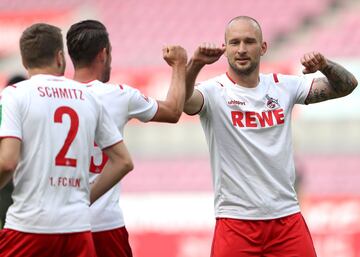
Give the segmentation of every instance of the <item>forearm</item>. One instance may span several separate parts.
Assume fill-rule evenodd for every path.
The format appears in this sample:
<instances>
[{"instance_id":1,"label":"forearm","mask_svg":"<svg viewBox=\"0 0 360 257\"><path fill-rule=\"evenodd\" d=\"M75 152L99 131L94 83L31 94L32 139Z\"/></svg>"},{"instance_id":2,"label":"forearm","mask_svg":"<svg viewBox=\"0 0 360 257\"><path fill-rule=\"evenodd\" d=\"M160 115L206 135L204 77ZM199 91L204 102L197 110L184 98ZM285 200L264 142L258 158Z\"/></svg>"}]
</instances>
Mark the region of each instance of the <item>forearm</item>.
<instances>
[{"instance_id":1,"label":"forearm","mask_svg":"<svg viewBox=\"0 0 360 257\"><path fill-rule=\"evenodd\" d=\"M336 93L340 96L344 96L350 94L356 87L358 83L356 79L353 74L340 65L336 63L329 60L327 60L327 64L324 68L320 70L326 77L329 83L329 84Z\"/></svg>"},{"instance_id":2,"label":"forearm","mask_svg":"<svg viewBox=\"0 0 360 257\"><path fill-rule=\"evenodd\" d=\"M185 65L179 65L173 67L171 81L170 85L165 102L165 104L169 110L169 111L173 114L168 116L172 116L174 121L179 119L182 113L184 107L185 99L185 83L186 69Z\"/></svg>"},{"instance_id":3,"label":"forearm","mask_svg":"<svg viewBox=\"0 0 360 257\"><path fill-rule=\"evenodd\" d=\"M191 58L187 66L186 73L186 91L185 102L191 97L193 93L196 80L197 77L201 70L204 66L206 64L200 64L193 61Z\"/></svg>"},{"instance_id":4,"label":"forearm","mask_svg":"<svg viewBox=\"0 0 360 257\"><path fill-rule=\"evenodd\" d=\"M121 180L127 173L131 171L133 167L132 164L121 165L121 169L119 172L118 164L115 164L110 161L108 161L104 167L103 172L97 178L93 185L92 183L90 194L90 204L94 203L94 202L109 190Z\"/></svg>"}]
</instances>

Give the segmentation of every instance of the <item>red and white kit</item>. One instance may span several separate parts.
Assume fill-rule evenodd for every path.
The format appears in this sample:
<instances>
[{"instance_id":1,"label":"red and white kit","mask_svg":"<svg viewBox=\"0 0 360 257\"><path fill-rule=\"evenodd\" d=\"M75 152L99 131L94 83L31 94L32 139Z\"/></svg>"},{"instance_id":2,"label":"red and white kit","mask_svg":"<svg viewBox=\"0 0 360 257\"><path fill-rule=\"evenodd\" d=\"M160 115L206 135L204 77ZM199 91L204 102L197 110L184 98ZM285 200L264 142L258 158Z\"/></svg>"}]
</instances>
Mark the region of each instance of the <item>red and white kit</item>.
<instances>
[{"instance_id":1,"label":"red and white kit","mask_svg":"<svg viewBox=\"0 0 360 257\"><path fill-rule=\"evenodd\" d=\"M88 88L98 96L117 126L118 130L122 133L125 125L130 119L135 118L143 122L147 122L153 118L157 110L157 102L151 98L146 97L138 90L126 85L122 85L106 84L96 80L86 84ZM123 215L119 204L120 182L100 198L90 207L91 213L91 221L92 231L95 232L109 230L121 227L125 225ZM91 160L90 171L90 182L94 181L101 171L106 162L102 153L98 147L95 147L94 153Z\"/></svg>"},{"instance_id":2,"label":"red and white kit","mask_svg":"<svg viewBox=\"0 0 360 257\"><path fill-rule=\"evenodd\" d=\"M101 256L118 256L119 253L122 256L132 256L124 220L123 214L119 204L120 192L120 182L100 198L90 207L92 232L95 233L93 237L97 253L101 252ZM106 84L96 80L87 84L88 88L94 92L98 96L113 119L119 130L122 134L125 125L130 119L135 118L143 122L147 122L153 118L158 108L157 102L154 99L146 97L138 90L126 85L122 85ZM95 147L93 156L91 161L90 172L90 182L94 181L101 171L106 162L107 158L98 147Z\"/></svg>"},{"instance_id":3,"label":"red and white kit","mask_svg":"<svg viewBox=\"0 0 360 257\"><path fill-rule=\"evenodd\" d=\"M215 78L200 84L195 88L203 94L204 102L199 114L201 122L210 151L214 190L215 190L215 213L217 221L212 246L211 257L263 256L280 257L292 256L311 257L316 256L311 237L305 222L302 218L294 186L295 178L295 170L292 152L291 123L291 113L295 104L303 104L311 88L312 80L302 77L271 74L259 74L259 84L254 88L248 88L236 84L226 73Z\"/></svg>"},{"instance_id":4,"label":"red and white kit","mask_svg":"<svg viewBox=\"0 0 360 257\"><path fill-rule=\"evenodd\" d=\"M292 143L290 122L292 109L295 104L303 104L311 87L312 81L304 77L269 74L260 74L260 81L256 88L247 88L236 84L226 73L200 84L195 88L203 94L204 103L199 115L210 151L213 182L215 193L215 216L239 219L262 220L283 217L300 211L296 194L294 189L295 173L294 162L292 156Z\"/></svg>"},{"instance_id":5,"label":"red and white kit","mask_svg":"<svg viewBox=\"0 0 360 257\"><path fill-rule=\"evenodd\" d=\"M14 201L7 214L5 228L21 232L50 234L59 233L70 233L86 231L90 231L89 184L89 178L88 169L94 141L103 149L121 141L122 137L112 120L97 97L80 83L62 77L47 75L35 75L29 79L4 89L2 93L2 115L0 137L13 137L18 138L22 141L21 150L21 158L15 171L13 179L15 189L12 196Z\"/></svg>"}]
</instances>

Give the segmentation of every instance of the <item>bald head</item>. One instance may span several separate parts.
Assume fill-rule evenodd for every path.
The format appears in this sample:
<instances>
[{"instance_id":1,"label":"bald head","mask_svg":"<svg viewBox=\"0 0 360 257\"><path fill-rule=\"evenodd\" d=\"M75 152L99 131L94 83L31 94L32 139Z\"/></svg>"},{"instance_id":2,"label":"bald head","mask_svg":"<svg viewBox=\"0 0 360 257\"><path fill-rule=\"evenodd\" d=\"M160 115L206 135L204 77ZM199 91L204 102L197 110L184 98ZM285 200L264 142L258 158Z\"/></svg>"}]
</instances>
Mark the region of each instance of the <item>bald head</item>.
<instances>
[{"instance_id":1,"label":"bald head","mask_svg":"<svg viewBox=\"0 0 360 257\"><path fill-rule=\"evenodd\" d=\"M237 16L229 21L226 27L225 34L225 42L227 42L228 38L229 31L237 30L240 24L243 24L248 26L252 31L260 42L262 42L263 39L262 34L262 30L260 25L258 22L258 21L251 17L247 16Z\"/></svg>"}]
</instances>

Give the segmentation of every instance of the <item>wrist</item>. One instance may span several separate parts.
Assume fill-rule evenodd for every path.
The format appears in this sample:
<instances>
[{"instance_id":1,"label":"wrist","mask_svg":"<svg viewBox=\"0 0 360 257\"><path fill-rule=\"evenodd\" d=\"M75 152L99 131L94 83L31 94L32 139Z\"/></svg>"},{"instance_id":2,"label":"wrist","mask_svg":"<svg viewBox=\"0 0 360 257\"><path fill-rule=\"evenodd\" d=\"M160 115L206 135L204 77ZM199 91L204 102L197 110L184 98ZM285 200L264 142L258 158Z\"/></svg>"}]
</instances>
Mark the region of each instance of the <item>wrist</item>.
<instances>
[{"instance_id":1,"label":"wrist","mask_svg":"<svg viewBox=\"0 0 360 257\"><path fill-rule=\"evenodd\" d=\"M331 61L330 61L326 59L325 58L324 63L320 69L318 69L322 72L326 72L331 66Z\"/></svg>"},{"instance_id":2,"label":"wrist","mask_svg":"<svg viewBox=\"0 0 360 257\"><path fill-rule=\"evenodd\" d=\"M205 66L205 63L199 60L191 58L188 64L187 65L188 68L200 70Z\"/></svg>"}]
</instances>

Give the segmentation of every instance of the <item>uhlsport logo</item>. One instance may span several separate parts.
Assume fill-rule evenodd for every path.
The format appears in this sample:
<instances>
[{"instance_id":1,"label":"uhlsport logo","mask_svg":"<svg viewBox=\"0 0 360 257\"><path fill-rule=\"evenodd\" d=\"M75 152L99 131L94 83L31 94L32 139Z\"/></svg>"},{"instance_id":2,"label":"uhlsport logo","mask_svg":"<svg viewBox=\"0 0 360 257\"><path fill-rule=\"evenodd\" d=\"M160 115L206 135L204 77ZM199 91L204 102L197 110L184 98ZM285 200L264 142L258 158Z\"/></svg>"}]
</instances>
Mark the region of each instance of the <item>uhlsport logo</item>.
<instances>
[{"instance_id":1,"label":"uhlsport logo","mask_svg":"<svg viewBox=\"0 0 360 257\"><path fill-rule=\"evenodd\" d=\"M245 106L245 102L244 101L234 100L230 100L226 102L228 103L226 104L231 105L238 105Z\"/></svg>"},{"instance_id":2,"label":"uhlsport logo","mask_svg":"<svg viewBox=\"0 0 360 257\"><path fill-rule=\"evenodd\" d=\"M266 104L269 109L272 110L276 109L280 107L278 99L277 99L270 97L268 94L265 96L267 100Z\"/></svg>"}]
</instances>

